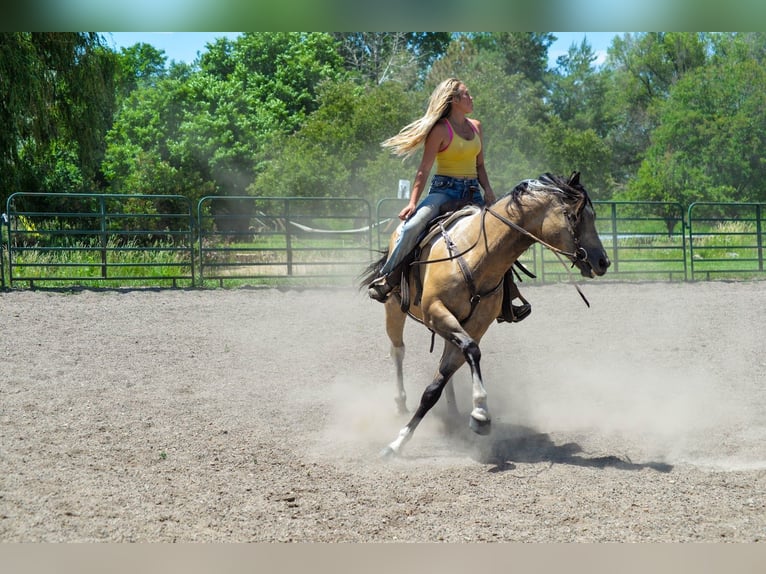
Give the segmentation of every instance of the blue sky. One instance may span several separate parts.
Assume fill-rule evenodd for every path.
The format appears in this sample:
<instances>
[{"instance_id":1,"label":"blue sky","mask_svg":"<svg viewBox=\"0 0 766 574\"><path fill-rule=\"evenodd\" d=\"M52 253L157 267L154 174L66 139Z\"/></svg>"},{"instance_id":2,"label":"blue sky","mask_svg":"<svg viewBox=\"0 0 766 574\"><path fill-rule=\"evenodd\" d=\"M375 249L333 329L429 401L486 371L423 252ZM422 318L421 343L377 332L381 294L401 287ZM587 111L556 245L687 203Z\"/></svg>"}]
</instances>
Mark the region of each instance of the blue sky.
<instances>
[{"instance_id":1,"label":"blue sky","mask_svg":"<svg viewBox=\"0 0 766 574\"><path fill-rule=\"evenodd\" d=\"M103 32L110 46L118 50L142 42L152 45L156 48L164 51L168 60L190 63L194 60L199 52L204 52L206 44L214 42L216 38L223 37L235 38L239 32ZM602 62L613 37L622 33L616 32L552 32L558 39L549 49L549 64L553 67L558 56L565 54L573 43L579 44L585 36L598 57L597 64Z\"/></svg>"}]
</instances>

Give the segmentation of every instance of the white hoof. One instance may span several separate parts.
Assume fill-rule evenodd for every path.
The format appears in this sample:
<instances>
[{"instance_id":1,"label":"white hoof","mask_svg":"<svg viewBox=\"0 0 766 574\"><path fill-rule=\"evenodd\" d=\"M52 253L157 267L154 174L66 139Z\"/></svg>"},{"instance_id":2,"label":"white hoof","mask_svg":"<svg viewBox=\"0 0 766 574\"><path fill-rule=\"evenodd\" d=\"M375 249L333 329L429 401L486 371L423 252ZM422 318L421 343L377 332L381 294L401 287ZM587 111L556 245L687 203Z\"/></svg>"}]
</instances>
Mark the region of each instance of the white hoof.
<instances>
[{"instance_id":1,"label":"white hoof","mask_svg":"<svg viewBox=\"0 0 766 574\"><path fill-rule=\"evenodd\" d=\"M389 460L393 459L396 455L396 451L390 446L386 446L379 454L379 457L384 460Z\"/></svg>"},{"instance_id":2,"label":"white hoof","mask_svg":"<svg viewBox=\"0 0 766 574\"><path fill-rule=\"evenodd\" d=\"M491 420L486 410L482 409L475 409L471 414L469 421L469 426L472 431L480 435L488 435L491 430Z\"/></svg>"}]
</instances>

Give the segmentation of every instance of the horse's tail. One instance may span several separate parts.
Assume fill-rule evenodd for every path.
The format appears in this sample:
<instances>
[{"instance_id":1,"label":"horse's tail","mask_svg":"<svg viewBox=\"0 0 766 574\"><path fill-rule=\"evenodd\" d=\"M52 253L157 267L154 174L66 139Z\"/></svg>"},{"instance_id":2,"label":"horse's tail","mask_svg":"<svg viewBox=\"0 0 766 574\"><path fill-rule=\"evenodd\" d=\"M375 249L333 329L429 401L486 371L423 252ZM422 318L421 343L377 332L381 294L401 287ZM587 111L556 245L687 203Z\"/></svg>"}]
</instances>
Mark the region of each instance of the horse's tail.
<instances>
[{"instance_id":1,"label":"horse's tail","mask_svg":"<svg viewBox=\"0 0 766 574\"><path fill-rule=\"evenodd\" d=\"M364 289L369 286L370 283L379 276L379 273L388 258L388 248L382 252L381 258L371 263L362 271L358 277L360 290Z\"/></svg>"}]
</instances>

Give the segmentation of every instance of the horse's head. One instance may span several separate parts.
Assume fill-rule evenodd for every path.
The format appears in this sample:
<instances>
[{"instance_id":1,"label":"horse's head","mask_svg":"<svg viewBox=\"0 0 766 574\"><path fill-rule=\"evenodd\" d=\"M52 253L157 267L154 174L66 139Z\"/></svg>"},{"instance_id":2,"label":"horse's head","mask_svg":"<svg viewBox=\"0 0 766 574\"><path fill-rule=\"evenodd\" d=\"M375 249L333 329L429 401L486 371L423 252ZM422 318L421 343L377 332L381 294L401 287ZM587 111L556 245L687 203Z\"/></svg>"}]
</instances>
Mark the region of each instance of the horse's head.
<instances>
[{"instance_id":1,"label":"horse's head","mask_svg":"<svg viewBox=\"0 0 766 574\"><path fill-rule=\"evenodd\" d=\"M569 179L549 174L545 174L529 183L534 186L540 186L553 195L554 201L552 208L547 210L543 226L543 235L545 240L569 257L584 277L603 276L610 265L610 261L598 235L595 224L595 211L585 188L579 182L579 172L574 172Z\"/></svg>"}]
</instances>

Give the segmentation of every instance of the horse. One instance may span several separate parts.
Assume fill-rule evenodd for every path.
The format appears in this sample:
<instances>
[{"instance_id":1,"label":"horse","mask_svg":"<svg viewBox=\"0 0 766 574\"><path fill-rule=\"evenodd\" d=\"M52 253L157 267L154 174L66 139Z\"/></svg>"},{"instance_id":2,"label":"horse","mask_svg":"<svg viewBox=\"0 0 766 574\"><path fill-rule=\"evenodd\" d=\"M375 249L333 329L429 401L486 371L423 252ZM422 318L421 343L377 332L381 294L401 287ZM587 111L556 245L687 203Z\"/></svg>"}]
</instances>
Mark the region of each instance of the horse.
<instances>
[{"instance_id":1,"label":"horse","mask_svg":"<svg viewBox=\"0 0 766 574\"><path fill-rule=\"evenodd\" d=\"M447 385L454 373L466 362L470 367L473 409L469 418L469 428L480 436L490 434L491 422L486 391L480 368L480 340L501 312L504 278L517 260L535 241L566 258L588 279L605 275L610 262L595 227L595 212L587 191L580 182L580 172L573 172L569 178L546 173L535 179L524 180L490 206L468 208L469 213L442 225L439 231L427 234L420 244L420 254L403 274L401 285L396 287L384 302L387 334L396 371L396 403L400 413L407 413L402 367L405 351L403 332L407 317L421 323L445 341L435 377L423 393L419 405L408 423L382 451L380 456L387 458L399 454L427 413L438 401L447 386L449 416L458 416L452 385ZM398 231L394 231L387 249L379 260L372 263L360 274L360 287L364 287L376 277L394 243Z\"/></svg>"}]
</instances>

